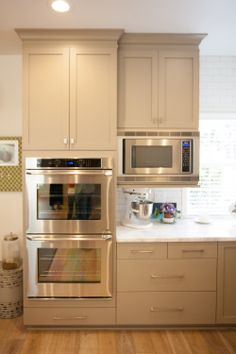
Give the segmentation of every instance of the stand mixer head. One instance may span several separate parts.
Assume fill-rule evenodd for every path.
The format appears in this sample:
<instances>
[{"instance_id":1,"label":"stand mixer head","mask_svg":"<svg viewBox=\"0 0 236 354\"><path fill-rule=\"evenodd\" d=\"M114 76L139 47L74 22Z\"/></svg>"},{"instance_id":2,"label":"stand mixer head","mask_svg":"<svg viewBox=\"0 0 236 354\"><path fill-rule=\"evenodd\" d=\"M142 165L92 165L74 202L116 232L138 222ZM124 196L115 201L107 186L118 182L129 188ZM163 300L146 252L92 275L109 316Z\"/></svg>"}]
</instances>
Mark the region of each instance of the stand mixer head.
<instances>
[{"instance_id":1,"label":"stand mixer head","mask_svg":"<svg viewBox=\"0 0 236 354\"><path fill-rule=\"evenodd\" d=\"M149 194L150 194L150 190L146 189L140 189L138 192L134 189L127 190L123 190L126 196L127 203L126 208L126 213L124 218L122 222L122 225L133 228L141 228L139 229L146 228L152 226L150 219L152 212L153 206L153 202L147 199Z\"/></svg>"}]
</instances>

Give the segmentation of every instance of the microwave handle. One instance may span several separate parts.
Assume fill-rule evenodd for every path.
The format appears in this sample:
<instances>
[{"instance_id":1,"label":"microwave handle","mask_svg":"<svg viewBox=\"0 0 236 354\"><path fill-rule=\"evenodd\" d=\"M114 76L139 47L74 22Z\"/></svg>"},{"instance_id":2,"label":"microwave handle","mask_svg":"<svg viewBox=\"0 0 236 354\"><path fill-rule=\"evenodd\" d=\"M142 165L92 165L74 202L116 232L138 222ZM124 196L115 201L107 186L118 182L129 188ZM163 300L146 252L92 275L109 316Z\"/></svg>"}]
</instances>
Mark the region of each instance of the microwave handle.
<instances>
[{"instance_id":1,"label":"microwave handle","mask_svg":"<svg viewBox=\"0 0 236 354\"><path fill-rule=\"evenodd\" d=\"M78 236L68 235L68 237L51 237L36 235L27 235L27 239L31 241L67 241L71 240L80 241L107 241L112 239L112 235L110 234L102 234L104 235L100 235L97 237L91 238L93 237L84 237Z\"/></svg>"},{"instance_id":2,"label":"microwave handle","mask_svg":"<svg viewBox=\"0 0 236 354\"><path fill-rule=\"evenodd\" d=\"M61 176L65 175L89 175L94 176L99 175L112 176L112 170L92 170L94 171L86 170L74 170L70 171L66 170L63 171L59 170L55 171L49 170L51 171L45 170L33 170L29 171L26 171L26 174L29 175L51 175L55 176L57 175Z\"/></svg>"}]
</instances>

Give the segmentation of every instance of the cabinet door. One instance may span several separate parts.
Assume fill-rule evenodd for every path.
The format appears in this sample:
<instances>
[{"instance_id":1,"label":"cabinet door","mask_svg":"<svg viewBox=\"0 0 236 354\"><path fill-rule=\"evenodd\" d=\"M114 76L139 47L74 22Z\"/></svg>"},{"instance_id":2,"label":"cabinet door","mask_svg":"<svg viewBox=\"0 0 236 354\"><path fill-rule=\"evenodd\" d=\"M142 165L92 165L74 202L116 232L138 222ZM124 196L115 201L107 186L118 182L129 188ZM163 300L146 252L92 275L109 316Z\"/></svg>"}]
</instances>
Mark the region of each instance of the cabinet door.
<instances>
[{"instance_id":1,"label":"cabinet door","mask_svg":"<svg viewBox=\"0 0 236 354\"><path fill-rule=\"evenodd\" d=\"M104 46L97 44L90 46L81 44L75 47L71 48L70 55L70 149L85 149L89 150L100 149L111 150L116 148L116 136L117 98L117 72L116 45Z\"/></svg>"},{"instance_id":2,"label":"cabinet door","mask_svg":"<svg viewBox=\"0 0 236 354\"><path fill-rule=\"evenodd\" d=\"M152 129L157 127L157 109L158 104L157 81L157 50L148 49L138 50L134 48L133 50L121 50L119 54L119 70L118 93L119 100L118 103L118 128L135 130L140 129Z\"/></svg>"},{"instance_id":3,"label":"cabinet door","mask_svg":"<svg viewBox=\"0 0 236 354\"><path fill-rule=\"evenodd\" d=\"M218 273L217 306L217 323L236 323L236 242L223 242L218 244Z\"/></svg>"},{"instance_id":4,"label":"cabinet door","mask_svg":"<svg viewBox=\"0 0 236 354\"><path fill-rule=\"evenodd\" d=\"M198 51L194 50L185 51L175 50L161 50L159 54L159 128L167 129L198 129L198 65Z\"/></svg>"},{"instance_id":5,"label":"cabinet door","mask_svg":"<svg viewBox=\"0 0 236 354\"><path fill-rule=\"evenodd\" d=\"M25 48L24 53L24 122L23 143L24 149L33 150L55 150L68 149L69 119L69 48L47 44L43 45L36 44Z\"/></svg>"}]
</instances>

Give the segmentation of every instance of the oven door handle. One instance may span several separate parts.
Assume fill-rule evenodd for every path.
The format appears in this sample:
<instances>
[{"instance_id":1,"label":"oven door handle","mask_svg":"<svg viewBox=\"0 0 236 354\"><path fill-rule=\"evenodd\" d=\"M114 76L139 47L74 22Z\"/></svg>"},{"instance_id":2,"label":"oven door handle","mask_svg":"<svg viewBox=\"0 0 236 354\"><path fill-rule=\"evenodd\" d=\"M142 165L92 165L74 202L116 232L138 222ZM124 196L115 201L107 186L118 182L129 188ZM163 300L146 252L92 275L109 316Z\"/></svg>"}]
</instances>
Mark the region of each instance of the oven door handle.
<instances>
[{"instance_id":1,"label":"oven door handle","mask_svg":"<svg viewBox=\"0 0 236 354\"><path fill-rule=\"evenodd\" d=\"M54 237L48 236L31 235L27 235L27 239L31 241L66 241L70 240L83 241L107 241L112 239L112 235L110 234L104 234L97 237L93 237L95 238L89 237L85 237L69 235L68 237Z\"/></svg>"},{"instance_id":2,"label":"oven door handle","mask_svg":"<svg viewBox=\"0 0 236 354\"><path fill-rule=\"evenodd\" d=\"M73 171L69 170L58 170L54 171L50 170L51 171L45 170L33 170L29 171L26 171L26 174L29 175L54 175L52 176L60 175L58 176L65 175L85 175L89 176L88 175L94 176L99 175L112 176L112 170L71 170Z\"/></svg>"}]
</instances>

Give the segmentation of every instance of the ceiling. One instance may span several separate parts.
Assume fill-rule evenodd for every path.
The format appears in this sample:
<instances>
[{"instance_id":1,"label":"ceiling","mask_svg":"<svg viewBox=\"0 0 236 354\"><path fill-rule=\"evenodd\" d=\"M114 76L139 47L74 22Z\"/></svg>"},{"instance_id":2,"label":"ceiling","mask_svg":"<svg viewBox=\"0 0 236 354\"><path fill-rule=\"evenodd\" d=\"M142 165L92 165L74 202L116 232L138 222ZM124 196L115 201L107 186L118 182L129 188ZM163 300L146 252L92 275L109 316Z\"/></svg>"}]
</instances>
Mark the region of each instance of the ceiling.
<instances>
[{"instance_id":1,"label":"ceiling","mask_svg":"<svg viewBox=\"0 0 236 354\"><path fill-rule=\"evenodd\" d=\"M63 14L53 12L49 7L48 0L0 0L0 54L20 53L21 49L21 43L14 31L14 28L119 28L123 29L127 32L154 32L177 33L207 33L208 35L203 41L200 47L202 55L236 55L236 0L72 0L72 12Z\"/></svg>"}]
</instances>

